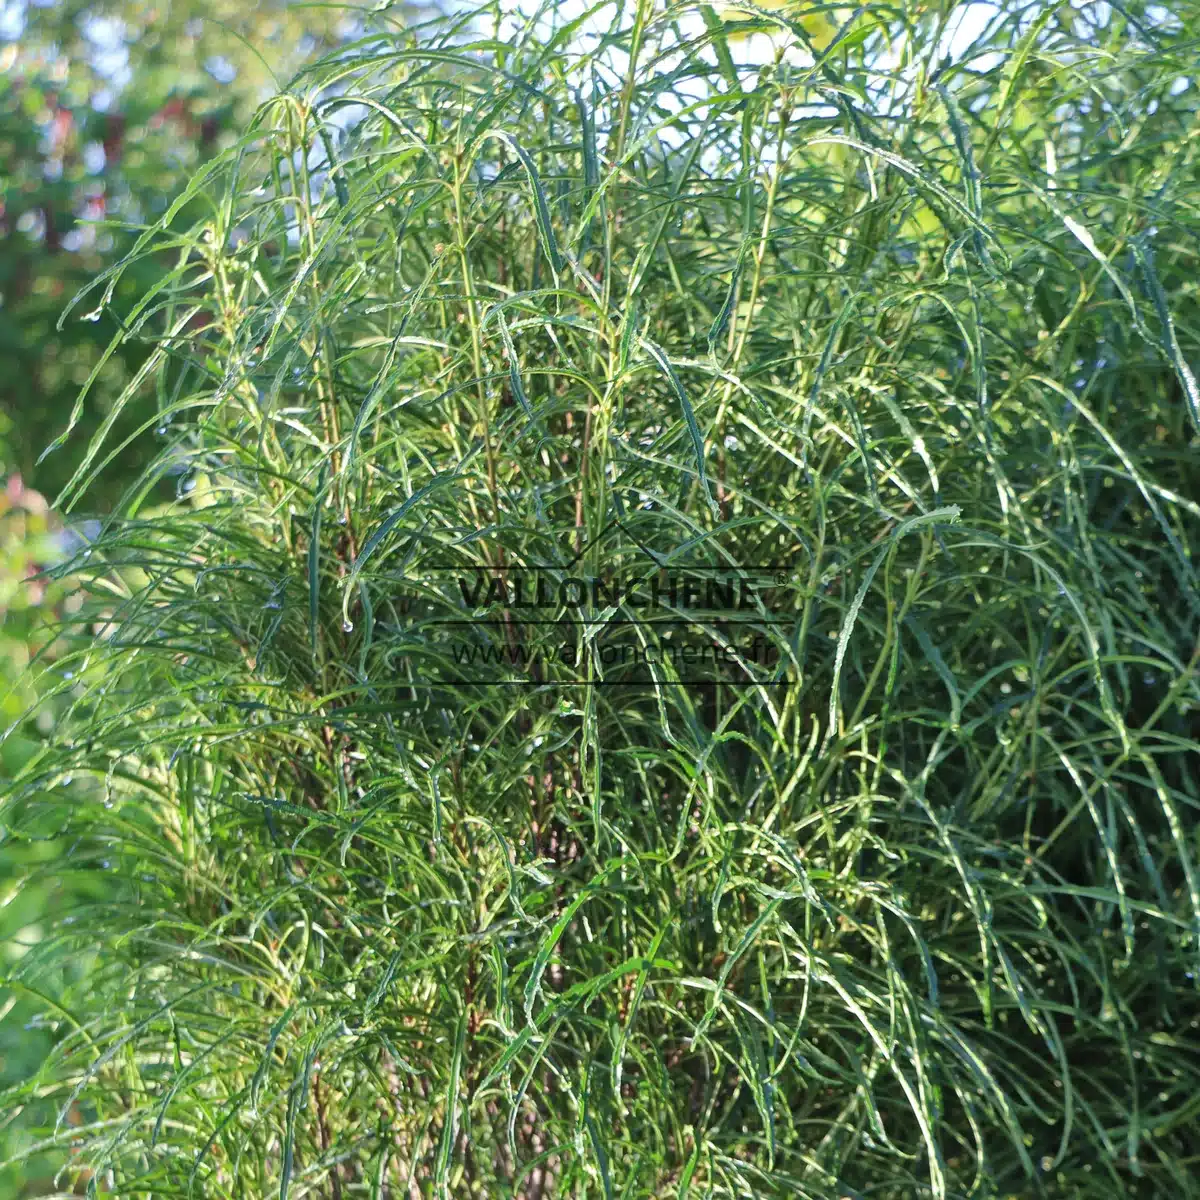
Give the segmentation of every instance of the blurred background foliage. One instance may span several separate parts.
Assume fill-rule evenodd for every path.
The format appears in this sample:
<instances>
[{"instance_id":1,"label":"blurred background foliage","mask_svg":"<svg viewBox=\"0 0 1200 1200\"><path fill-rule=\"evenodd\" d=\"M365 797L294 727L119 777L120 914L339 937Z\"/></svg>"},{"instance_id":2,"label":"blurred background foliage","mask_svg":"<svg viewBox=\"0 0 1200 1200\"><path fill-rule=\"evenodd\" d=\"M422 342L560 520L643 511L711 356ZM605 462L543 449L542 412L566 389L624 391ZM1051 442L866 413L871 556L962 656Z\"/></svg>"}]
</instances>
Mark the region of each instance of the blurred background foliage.
<instances>
[{"instance_id":1,"label":"blurred background foliage","mask_svg":"<svg viewBox=\"0 0 1200 1200\"><path fill-rule=\"evenodd\" d=\"M58 317L76 290L127 251L138 226L158 219L198 165L229 143L257 104L305 58L358 30L353 8L294 5L278 0L247 4L229 0L147 0L141 3L7 4L0 13L0 241L0 354L7 368L0 377L0 461L52 498L69 475L86 437L80 436L38 464L38 457L56 435L117 329L107 312L90 321L74 317L58 329ZM105 365L81 414L80 435L93 431L105 417L105 403L136 370L142 350L123 345ZM122 312L129 295L141 294L169 263L145 259L113 298L112 308ZM117 463L91 497L93 505L115 497L128 476ZM203 199L178 214L179 228L191 224ZM147 414L131 412L122 424L131 432ZM126 453L141 460L136 443Z\"/></svg>"},{"instance_id":2,"label":"blurred background foliage","mask_svg":"<svg viewBox=\"0 0 1200 1200\"><path fill-rule=\"evenodd\" d=\"M159 219L196 168L229 144L263 98L289 77L302 61L358 34L362 23L354 5L293 4L285 0L79 0L33 3L0 0L0 618L0 708L6 728L30 708L40 672L54 664L50 631L73 602L68 582L48 583L39 573L96 528L93 520L64 521L52 505L115 398L136 373L148 348L125 341L103 362L118 329L114 318L173 265L170 255L144 259L122 279L108 309L84 319L77 308L59 328L59 316L78 290L126 253L141 226ZM37 948L50 916L82 902L97 883L49 870L62 846L49 830L44 843L11 844L0 828L0 1083L28 1076L46 1056L56 1032L33 1017L43 1003L1 986L15 960ZM156 396L149 387L122 415L113 433L116 446L147 425L109 465L87 496L91 517L112 506L157 446L153 430ZM0 1168L0 1197L44 1193L57 1160ZM52 729L54 712L43 710L38 721L5 742L0 771L9 777ZM0 1165L24 1148L28 1114L0 1113ZM84 384L100 368L83 402L76 434L43 459L41 454L62 433ZM178 227L190 227L207 201L200 195L177 214Z\"/></svg>"}]
</instances>

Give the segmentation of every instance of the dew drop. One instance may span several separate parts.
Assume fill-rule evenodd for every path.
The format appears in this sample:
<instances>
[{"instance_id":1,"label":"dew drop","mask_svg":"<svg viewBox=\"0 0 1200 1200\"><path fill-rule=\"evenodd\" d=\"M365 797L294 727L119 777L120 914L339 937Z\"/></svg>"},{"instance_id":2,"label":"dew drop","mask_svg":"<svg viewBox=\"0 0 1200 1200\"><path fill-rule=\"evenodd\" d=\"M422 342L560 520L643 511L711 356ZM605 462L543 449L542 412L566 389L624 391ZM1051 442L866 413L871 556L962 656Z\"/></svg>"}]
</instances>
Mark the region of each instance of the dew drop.
<instances>
[{"instance_id":1,"label":"dew drop","mask_svg":"<svg viewBox=\"0 0 1200 1200\"><path fill-rule=\"evenodd\" d=\"M343 632L349 633L353 631L354 625L352 621L348 619L344 619L342 625Z\"/></svg>"}]
</instances>

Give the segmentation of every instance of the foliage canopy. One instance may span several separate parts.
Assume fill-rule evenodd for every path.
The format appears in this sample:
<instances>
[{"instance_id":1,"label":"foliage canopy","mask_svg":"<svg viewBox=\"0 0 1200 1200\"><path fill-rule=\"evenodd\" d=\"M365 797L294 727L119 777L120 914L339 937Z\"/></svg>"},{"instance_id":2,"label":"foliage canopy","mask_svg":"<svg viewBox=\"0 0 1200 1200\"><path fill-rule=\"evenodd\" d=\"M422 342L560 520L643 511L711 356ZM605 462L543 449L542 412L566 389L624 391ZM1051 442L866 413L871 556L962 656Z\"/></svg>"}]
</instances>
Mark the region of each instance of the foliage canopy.
<instances>
[{"instance_id":1,"label":"foliage canopy","mask_svg":"<svg viewBox=\"0 0 1200 1200\"><path fill-rule=\"evenodd\" d=\"M9 789L5 819L16 832L73 831L72 872L106 872L112 889L20 964L23 982L99 940L89 991L54 997L67 1031L52 1062L11 1099L55 1103L50 1131L120 1196L1072 1196L1195 1194L1198 723L1200 644L1195 275L1197 151L1193 29L1151 6L1005 6L948 58L954 5L901 4L840 11L820 46L785 10L730 14L644 2L596 10L603 29L487 10L399 34L385 27L301 73L189 193L207 208L186 234L162 222L79 305L106 305L125 270L169 248L177 267L120 315L145 360L166 448L70 570L86 580L88 635L68 659L74 720ZM515 686L476 683L406 597L454 611L454 586L428 583L432 568L493 575L532 562L565 574L578 556L591 573L649 557L678 570L784 563L776 607L757 624L778 660L770 681L628 687L606 672L598 620L625 618L650 643L662 635L639 611L574 612L591 687L550 656ZM542 644L500 602L471 611L480 645ZM101 431L62 500L77 504L112 450ZM177 501L155 505L153 481L183 468Z\"/></svg>"}]
</instances>

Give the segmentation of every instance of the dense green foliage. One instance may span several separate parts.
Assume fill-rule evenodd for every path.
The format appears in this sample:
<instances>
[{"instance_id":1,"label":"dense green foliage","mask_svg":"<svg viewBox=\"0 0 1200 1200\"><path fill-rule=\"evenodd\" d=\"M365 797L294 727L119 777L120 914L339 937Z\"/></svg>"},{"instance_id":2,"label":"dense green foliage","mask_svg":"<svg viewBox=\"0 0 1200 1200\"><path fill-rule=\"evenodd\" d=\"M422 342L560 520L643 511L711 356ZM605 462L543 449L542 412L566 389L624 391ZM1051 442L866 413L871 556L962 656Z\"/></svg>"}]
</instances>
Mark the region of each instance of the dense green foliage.
<instances>
[{"instance_id":1,"label":"dense green foliage","mask_svg":"<svg viewBox=\"0 0 1200 1200\"><path fill-rule=\"evenodd\" d=\"M1166 1196L1196 1195L1199 659L1196 271L1195 33L1173 12L1140 6L993 10L973 45L945 55L954 6L906 5L836 13L837 37L762 11L748 40L729 14L646 2L582 28L480 14L401 36L386 29L301 74L189 194L208 207L187 235L152 230L76 309L109 305L124 272L169 249L178 266L120 315L148 370L117 405L154 391L168 445L70 571L85 580L87 636L61 660L71 719L9 788L4 818L15 835L73 834L66 871L110 883L17 964L29 989L90 949L99 962L83 987L63 982L45 1004L64 1032L54 1058L9 1101L55 1106L45 1136L72 1150L65 1169L122 1196ZM603 655L614 618L650 644L665 635L640 608L573 610L584 667L554 658L478 683L434 621L464 614L456 578L540 564L549 572L750 570L780 568L756 627L777 660L766 683L746 664L717 684L628 685ZM551 633L482 592L461 637L482 646L551 647ZM100 436L63 499L77 505L113 446ZM173 504L152 499L166 472L182 479ZM728 636L716 614L692 631Z\"/></svg>"},{"instance_id":2,"label":"dense green foliage","mask_svg":"<svg viewBox=\"0 0 1200 1200\"><path fill-rule=\"evenodd\" d=\"M268 2L248 8L229 0L87 0L46 4L0 3L0 411L0 706L6 726L28 707L57 650L43 627L57 620L71 590L65 579L48 588L38 571L60 560L74 538L47 504L70 477L113 402L146 358L147 347L136 340L118 341L119 315L169 272L175 261L170 253L144 257L122 281L109 312L58 326L63 307L78 288L130 251L141 223L159 218L193 172L229 144L273 86L272 69L286 76L318 46L330 47L356 28L354 11ZM17 900L14 881L36 864L51 865L62 847L53 841L21 846L0 838L0 976L46 931L56 910L92 893L86 879L67 884L50 869L23 881ZM40 1019L37 997L0 991L0 1087L27 1076L44 1058L56 1036L52 1023ZM131 438L88 499L92 510L106 511L158 447L150 431ZM0 777L11 777L52 726L58 705L46 706L5 740ZM146 389L123 412L111 435L120 441L154 421L156 397ZM0 1196L38 1187L38 1166L28 1164L0 1171ZM61 432L85 384L74 437L43 459L42 453ZM0 1162L26 1143L16 1124L0 1127ZM175 217L176 228L187 229L202 209L185 207ZM172 495L171 480L159 492Z\"/></svg>"}]
</instances>

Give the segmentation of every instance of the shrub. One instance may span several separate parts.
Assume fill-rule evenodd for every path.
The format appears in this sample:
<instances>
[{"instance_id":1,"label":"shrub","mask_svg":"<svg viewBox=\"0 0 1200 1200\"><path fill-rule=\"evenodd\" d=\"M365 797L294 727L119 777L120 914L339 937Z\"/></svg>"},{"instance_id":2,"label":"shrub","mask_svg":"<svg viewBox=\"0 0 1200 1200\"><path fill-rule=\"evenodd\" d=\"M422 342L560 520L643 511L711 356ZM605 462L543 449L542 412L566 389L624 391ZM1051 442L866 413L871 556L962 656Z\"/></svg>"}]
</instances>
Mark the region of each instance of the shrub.
<instances>
[{"instance_id":1,"label":"shrub","mask_svg":"<svg viewBox=\"0 0 1200 1200\"><path fill-rule=\"evenodd\" d=\"M64 870L107 873L112 888L19 967L28 974L99 942L89 993L55 997L67 1033L53 1062L12 1099L54 1098L69 1165L120 1196L1086 1196L1191 1194L1196 1083L1198 537L1194 277L1196 148L1190 31L1166 9L1109 6L992 8L974 40L949 38L963 8L846 9L818 40L784 12L654 6L584 25L483 12L400 35L385 29L300 75L197 187L210 213L173 246L179 269L124 317L129 337L145 339L169 444L72 570L87 579L89 636L71 655L74 722L10 787L6 820L17 831L58 823L78 839ZM743 642L736 616L770 652L705 673L684 658L631 669L605 648ZM626 579L664 589L663 610L564 583ZM688 586L726 577L754 585L735 615ZM553 590L535 623L514 578L529 570ZM178 502L146 509L154 479L181 470ZM97 441L64 499L76 503L107 453ZM55 787L65 773L93 783L67 803ZM162 248L151 229L128 263Z\"/></svg>"}]
</instances>

